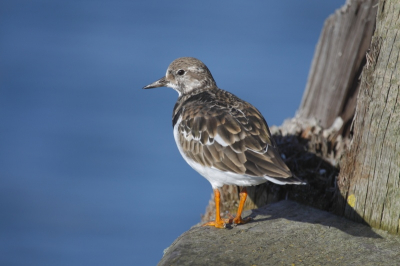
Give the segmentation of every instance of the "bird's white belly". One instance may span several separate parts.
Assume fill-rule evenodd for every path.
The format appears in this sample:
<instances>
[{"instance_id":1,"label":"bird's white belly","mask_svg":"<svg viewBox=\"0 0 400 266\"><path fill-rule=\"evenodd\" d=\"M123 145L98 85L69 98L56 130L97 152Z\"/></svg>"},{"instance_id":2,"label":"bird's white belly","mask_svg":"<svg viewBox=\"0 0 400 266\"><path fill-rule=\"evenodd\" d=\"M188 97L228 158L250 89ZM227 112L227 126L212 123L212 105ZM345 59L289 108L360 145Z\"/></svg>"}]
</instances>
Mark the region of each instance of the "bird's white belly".
<instances>
[{"instance_id":1,"label":"bird's white belly","mask_svg":"<svg viewBox=\"0 0 400 266\"><path fill-rule=\"evenodd\" d=\"M179 137L178 127L181 121L180 117L175 125L173 131L175 140L178 148L182 156L189 165L201 175L207 179L212 185L213 189L221 187L225 184L229 185L248 186L258 185L267 181L268 177L257 177L246 175L237 174L235 173L222 171L213 167L207 167L200 164L194 161L187 157L180 146Z\"/></svg>"}]
</instances>

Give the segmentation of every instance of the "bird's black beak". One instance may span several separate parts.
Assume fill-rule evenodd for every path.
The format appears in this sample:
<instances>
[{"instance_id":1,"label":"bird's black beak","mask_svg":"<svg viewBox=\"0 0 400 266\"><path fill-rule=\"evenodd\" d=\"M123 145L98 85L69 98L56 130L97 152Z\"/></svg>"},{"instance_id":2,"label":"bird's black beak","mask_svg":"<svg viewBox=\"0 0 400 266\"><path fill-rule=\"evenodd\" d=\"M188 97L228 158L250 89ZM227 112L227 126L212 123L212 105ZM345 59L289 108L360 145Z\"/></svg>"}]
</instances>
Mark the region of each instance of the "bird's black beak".
<instances>
[{"instance_id":1,"label":"bird's black beak","mask_svg":"<svg viewBox=\"0 0 400 266\"><path fill-rule=\"evenodd\" d=\"M160 87L166 87L168 85L168 81L167 81L165 76L160 79L142 88L144 89L148 89Z\"/></svg>"}]
</instances>

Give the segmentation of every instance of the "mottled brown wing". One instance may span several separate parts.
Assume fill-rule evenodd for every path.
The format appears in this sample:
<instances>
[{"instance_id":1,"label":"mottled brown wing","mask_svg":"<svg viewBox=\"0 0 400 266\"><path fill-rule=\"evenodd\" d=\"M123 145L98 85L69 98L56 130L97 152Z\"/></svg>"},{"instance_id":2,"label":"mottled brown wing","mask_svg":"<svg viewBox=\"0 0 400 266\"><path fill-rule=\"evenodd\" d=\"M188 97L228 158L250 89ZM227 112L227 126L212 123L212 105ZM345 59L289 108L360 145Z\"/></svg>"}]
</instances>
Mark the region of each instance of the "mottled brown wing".
<instances>
[{"instance_id":1,"label":"mottled brown wing","mask_svg":"<svg viewBox=\"0 0 400 266\"><path fill-rule=\"evenodd\" d=\"M179 140L184 153L190 158L201 165L209 167L214 167L222 171L230 171L239 174L244 174L252 176L267 176L275 178L279 180L288 178L292 176L291 172L281 158L271 138L267 125L263 117L254 107L244 101L238 106L222 106L215 103L206 107L202 103L192 102L184 106L182 113L182 119L179 125L178 130L180 134Z\"/></svg>"}]
</instances>

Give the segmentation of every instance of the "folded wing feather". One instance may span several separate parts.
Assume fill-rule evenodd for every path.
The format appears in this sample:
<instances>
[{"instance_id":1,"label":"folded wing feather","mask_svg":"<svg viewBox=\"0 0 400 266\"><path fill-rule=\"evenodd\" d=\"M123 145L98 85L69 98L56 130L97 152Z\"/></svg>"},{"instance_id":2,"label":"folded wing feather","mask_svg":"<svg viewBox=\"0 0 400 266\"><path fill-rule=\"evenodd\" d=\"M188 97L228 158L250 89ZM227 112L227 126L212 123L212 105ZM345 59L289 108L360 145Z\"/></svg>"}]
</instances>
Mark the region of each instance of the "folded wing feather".
<instances>
[{"instance_id":1,"label":"folded wing feather","mask_svg":"<svg viewBox=\"0 0 400 266\"><path fill-rule=\"evenodd\" d=\"M292 177L291 172L281 158L271 138L266 122L259 112L255 108L249 104L244 102L240 108L235 108L227 106L220 106L214 102L212 108L207 108L196 102L189 102L184 108L182 114L182 119L178 129L180 134L180 142L184 152L189 158L202 165L209 167L213 167L222 171L230 171L239 174L243 174L253 176L266 176L279 179L280 180Z\"/></svg>"}]
</instances>

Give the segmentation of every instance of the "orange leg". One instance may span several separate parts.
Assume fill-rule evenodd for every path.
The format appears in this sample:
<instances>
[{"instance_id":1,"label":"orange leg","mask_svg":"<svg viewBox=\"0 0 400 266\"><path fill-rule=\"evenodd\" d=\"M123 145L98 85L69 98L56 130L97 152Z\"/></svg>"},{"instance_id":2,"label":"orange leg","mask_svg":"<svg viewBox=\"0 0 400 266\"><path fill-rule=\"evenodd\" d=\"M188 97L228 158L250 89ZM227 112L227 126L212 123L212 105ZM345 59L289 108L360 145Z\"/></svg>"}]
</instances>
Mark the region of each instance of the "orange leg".
<instances>
[{"instance_id":1,"label":"orange leg","mask_svg":"<svg viewBox=\"0 0 400 266\"><path fill-rule=\"evenodd\" d=\"M227 223L242 224L246 223L252 219L250 218L242 219L241 216L243 209L247 196L247 190L244 186L241 190L240 195L240 199L239 206L237 212L236 217L232 219L226 219L229 221L226 221Z\"/></svg>"},{"instance_id":2,"label":"orange leg","mask_svg":"<svg viewBox=\"0 0 400 266\"><path fill-rule=\"evenodd\" d=\"M211 221L202 225L203 226L214 226L217 228L225 228L225 224L223 220L221 219L220 214L220 193L218 189L214 189L214 196L216 211L216 217L215 221Z\"/></svg>"}]
</instances>

